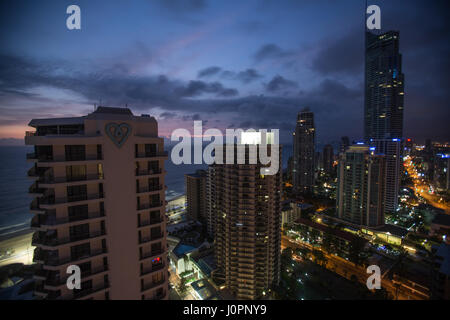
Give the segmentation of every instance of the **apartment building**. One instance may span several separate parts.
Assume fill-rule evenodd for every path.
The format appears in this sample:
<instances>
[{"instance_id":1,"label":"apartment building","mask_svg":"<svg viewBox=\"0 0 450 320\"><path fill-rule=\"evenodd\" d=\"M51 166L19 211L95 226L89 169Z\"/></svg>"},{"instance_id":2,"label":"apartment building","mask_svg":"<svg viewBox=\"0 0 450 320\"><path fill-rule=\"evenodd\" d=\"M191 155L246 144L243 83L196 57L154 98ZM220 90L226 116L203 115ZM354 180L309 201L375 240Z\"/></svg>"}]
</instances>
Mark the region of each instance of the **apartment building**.
<instances>
[{"instance_id":1,"label":"apartment building","mask_svg":"<svg viewBox=\"0 0 450 320\"><path fill-rule=\"evenodd\" d=\"M215 218L214 236L215 240L215 254L217 269L214 276L224 283L227 289L238 299L257 299L263 297L264 293L274 285L279 283L280 266L281 226L281 168L276 174L270 175L261 174L261 164L249 164L249 145L235 145L234 156L236 156L238 146L245 149L245 164L216 164L212 165L214 173L210 179L215 191L210 193L211 209ZM222 152L227 154L228 150L216 148L216 155ZM281 147L277 149L280 153L280 164L281 162ZM275 153L275 148L270 151Z\"/></svg>"},{"instance_id":2,"label":"apartment building","mask_svg":"<svg viewBox=\"0 0 450 320\"><path fill-rule=\"evenodd\" d=\"M28 192L34 197L29 210L34 214L31 225L34 230L33 243L35 247L34 260L39 266L35 275L36 285L34 293L38 299L168 299L168 286L164 170L164 160L168 158L165 152L163 139L158 137L158 125L156 120L148 115L136 116L127 108L116 108L98 107L95 111L85 116L70 118L34 119L28 124L36 130L26 133L25 144L34 146L34 152L27 155L27 159L33 165L27 174L33 182ZM68 277L67 268L72 265L79 266L81 273L81 288L70 290L66 283Z\"/></svg>"}]
</instances>

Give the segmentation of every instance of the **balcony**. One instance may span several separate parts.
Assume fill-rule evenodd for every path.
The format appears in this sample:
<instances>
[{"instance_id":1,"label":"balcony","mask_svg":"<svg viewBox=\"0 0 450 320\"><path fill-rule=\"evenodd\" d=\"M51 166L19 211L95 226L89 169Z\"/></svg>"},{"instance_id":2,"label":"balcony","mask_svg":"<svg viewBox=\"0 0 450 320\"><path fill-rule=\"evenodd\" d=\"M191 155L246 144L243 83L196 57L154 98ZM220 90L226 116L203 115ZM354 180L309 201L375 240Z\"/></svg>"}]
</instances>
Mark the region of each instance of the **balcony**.
<instances>
[{"instance_id":1,"label":"balcony","mask_svg":"<svg viewBox=\"0 0 450 320\"><path fill-rule=\"evenodd\" d=\"M147 253L145 253L141 255L140 260L143 260L151 258L162 255L164 254L164 250L160 249L158 250L154 250Z\"/></svg>"},{"instance_id":2,"label":"balcony","mask_svg":"<svg viewBox=\"0 0 450 320\"><path fill-rule=\"evenodd\" d=\"M41 196L43 195L46 189L44 188L39 188L37 183L34 183L33 185L29 187L28 192L30 195Z\"/></svg>"},{"instance_id":3,"label":"balcony","mask_svg":"<svg viewBox=\"0 0 450 320\"><path fill-rule=\"evenodd\" d=\"M100 194L93 194L89 195L85 194L80 194L68 196L66 197L56 198L53 196L49 196L38 198L40 208L47 209L52 209L56 206L66 204L74 204L82 203L90 201L100 200L104 198L104 196L101 192Z\"/></svg>"},{"instance_id":4,"label":"balcony","mask_svg":"<svg viewBox=\"0 0 450 320\"><path fill-rule=\"evenodd\" d=\"M164 152L149 152L147 153L143 152L136 154L135 153L135 158L140 160L144 160L158 158L164 158L168 157L168 152L166 151L162 151Z\"/></svg>"},{"instance_id":5,"label":"balcony","mask_svg":"<svg viewBox=\"0 0 450 320\"><path fill-rule=\"evenodd\" d=\"M154 218L142 221L138 224L138 228L140 228L154 225L159 224L165 221L160 217L156 217L158 218Z\"/></svg>"},{"instance_id":6,"label":"balcony","mask_svg":"<svg viewBox=\"0 0 450 320\"><path fill-rule=\"evenodd\" d=\"M87 298L91 295L98 292L103 291L109 288L109 283L107 282L95 286L91 288L82 289L78 290L74 290L73 293L63 297L61 298L65 299L76 299Z\"/></svg>"},{"instance_id":7,"label":"balcony","mask_svg":"<svg viewBox=\"0 0 450 320\"><path fill-rule=\"evenodd\" d=\"M52 175L48 175L44 177L42 177L37 181L42 185L40 186L51 187L51 185L60 184L66 184L70 185L75 184L78 182L98 182L104 178L103 174L91 174L87 175L73 176L62 177L58 177L56 178Z\"/></svg>"},{"instance_id":8,"label":"balcony","mask_svg":"<svg viewBox=\"0 0 450 320\"><path fill-rule=\"evenodd\" d=\"M154 168L156 169L142 170L136 169L135 175L138 176L145 176L154 175L158 175L162 173L162 169L158 168Z\"/></svg>"},{"instance_id":9,"label":"balcony","mask_svg":"<svg viewBox=\"0 0 450 320\"><path fill-rule=\"evenodd\" d=\"M39 153L27 153L26 157L27 159L28 160L44 162L51 161L53 160L53 154Z\"/></svg>"},{"instance_id":10,"label":"balcony","mask_svg":"<svg viewBox=\"0 0 450 320\"><path fill-rule=\"evenodd\" d=\"M141 237L139 240L139 244L142 244L150 242L164 238L163 237L164 232L159 232L161 233L145 237Z\"/></svg>"},{"instance_id":11,"label":"balcony","mask_svg":"<svg viewBox=\"0 0 450 320\"><path fill-rule=\"evenodd\" d=\"M164 278L159 281L150 283L145 285L141 287L141 292L144 292L148 290L153 289L164 284L166 281L166 279Z\"/></svg>"},{"instance_id":12,"label":"balcony","mask_svg":"<svg viewBox=\"0 0 450 320\"><path fill-rule=\"evenodd\" d=\"M37 232L33 235L32 242L32 246L43 247L51 247L52 249L55 247L65 245L71 243L82 241L99 237L105 236L106 232L103 230L100 231L92 232L82 234L75 236L60 238L53 236L49 236L44 233L46 232Z\"/></svg>"},{"instance_id":13,"label":"balcony","mask_svg":"<svg viewBox=\"0 0 450 320\"><path fill-rule=\"evenodd\" d=\"M43 214L45 213L45 210L41 208L39 203L38 199L34 199L31 203L30 206L30 210L32 213Z\"/></svg>"},{"instance_id":14,"label":"balcony","mask_svg":"<svg viewBox=\"0 0 450 320\"><path fill-rule=\"evenodd\" d=\"M90 212L92 213L87 213L83 215L79 215L77 216L56 218L56 216L54 215L47 215L41 220L40 225L41 223L41 228L49 228L57 226L61 226L65 225L67 226L72 224L76 224L78 222L90 220L104 218L106 213L102 212Z\"/></svg>"},{"instance_id":15,"label":"balcony","mask_svg":"<svg viewBox=\"0 0 450 320\"><path fill-rule=\"evenodd\" d=\"M102 266L94 268L92 268L89 270L82 272L81 273L81 280L87 280L87 278L98 275L102 274L108 271L108 265L102 265ZM72 275L68 275L61 279L58 275L58 277L52 277L54 278L46 277L46 278L44 282L44 288L47 287L57 287L62 285L66 285L67 281L67 279ZM49 273L51 272L47 271L47 275L51 274Z\"/></svg>"},{"instance_id":16,"label":"balcony","mask_svg":"<svg viewBox=\"0 0 450 320\"><path fill-rule=\"evenodd\" d=\"M42 262L46 270L59 270L63 266L70 264L80 264L84 262L88 261L93 258L98 257L102 255L107 254L107 250L105 249L91 250L90 252L83 255L75 258L69 257L61 258L57 257L51 257L45 254L45 251L39 248L35 248L35 256L36 262ZM36 257L36 250L38 250L38 253Z\"/></svg>"},{"instance_id":17,"label":"balcony","mask_svg":"<svg viewBox=\"0 0 450 320\"><path fill-rule=\"evenodd\" d=\"M138 194L147 193L158 192L163 190L163 185L157 185L155 186L147 186L139 188L137 192Z\"/></svg>"},{"instance_id":18,"label":"balcony","mask_svg":"<svg viewBox=\"0 0 450 320\"><path fill-rule=\"evenodd\" d=\"M160 202L144 204L140 205L137 206L137 210L139 211L151 209L156 208L158 208L163 206L163 202L161 200Z\"/></svg>"},{"instance_id":19,"label":"balcony","mask_svg":"<svg viewBox=\"0 0 450 320\"><path fill-rule=\"evenodd\" d=\"M165 268L165 263L159 263L159 264L151 266L152 267L144 268L141 272L141 276L147 275L157 271L159 271Z\"/></svg>"}]
</instances>

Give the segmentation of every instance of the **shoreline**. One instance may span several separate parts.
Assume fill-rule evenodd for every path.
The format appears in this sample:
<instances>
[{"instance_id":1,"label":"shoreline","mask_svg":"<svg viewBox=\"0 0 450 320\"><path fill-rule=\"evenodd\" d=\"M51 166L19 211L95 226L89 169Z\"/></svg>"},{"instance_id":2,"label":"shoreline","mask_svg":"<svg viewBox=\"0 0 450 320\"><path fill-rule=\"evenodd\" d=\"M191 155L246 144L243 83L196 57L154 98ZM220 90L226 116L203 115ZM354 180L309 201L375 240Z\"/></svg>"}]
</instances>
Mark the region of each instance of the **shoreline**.
<instances>
[{"instance_id":1,"label":"shoreline","mask_svg":"<svg viewBox=\"0 0 450 320\"><path fill-rule=\"evenodd\" d=\"M30 228L18 230L17 232L12 232L7 234L1 235L0 236L0 250L2 250L8 246L8 245L14 247L14 243L21 242L28 238L30 239L30 243L29 245L31 248L31 243L32 233L34 233L34 230L32 230L30 225ZM185 194L181 194L174 197L169 200L167 200L167 207L168 207L184 199L185 199Z\"/></svg>"}]
</instances>

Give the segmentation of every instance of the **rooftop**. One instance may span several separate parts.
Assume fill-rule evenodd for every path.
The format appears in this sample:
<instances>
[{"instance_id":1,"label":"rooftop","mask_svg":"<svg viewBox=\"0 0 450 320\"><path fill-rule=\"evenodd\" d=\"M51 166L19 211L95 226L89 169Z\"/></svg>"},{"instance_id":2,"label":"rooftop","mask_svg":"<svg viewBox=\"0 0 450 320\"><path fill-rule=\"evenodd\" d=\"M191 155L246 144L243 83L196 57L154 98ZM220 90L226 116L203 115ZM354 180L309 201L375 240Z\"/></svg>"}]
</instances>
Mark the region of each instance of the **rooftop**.
<instances>
[{"instance_id":1,"label":"rooftop","mask_svg":"<svg viewBox=\"0 0 450 320\"><path fill-rule=\"evenodd\" d=\"M386 224L382 226L382 227L371 230L375 232L380 232L389 233L395 236L402 237L402 238L406 236L408 234L408 230L404 228L395 225L387 224Z\"/></svg>"},{"instance_id":2,"label":"rooftop","mask_svg":"<svg viewBox=\"0 0 450 320\"><path fill-rule=\"evenodd\" d=\"M133 115L132 111L128 108L120 108L108 107L100 106L92 113L97 114L113 114L130 115L132 116Z\"/></svg>"}]
</instances>

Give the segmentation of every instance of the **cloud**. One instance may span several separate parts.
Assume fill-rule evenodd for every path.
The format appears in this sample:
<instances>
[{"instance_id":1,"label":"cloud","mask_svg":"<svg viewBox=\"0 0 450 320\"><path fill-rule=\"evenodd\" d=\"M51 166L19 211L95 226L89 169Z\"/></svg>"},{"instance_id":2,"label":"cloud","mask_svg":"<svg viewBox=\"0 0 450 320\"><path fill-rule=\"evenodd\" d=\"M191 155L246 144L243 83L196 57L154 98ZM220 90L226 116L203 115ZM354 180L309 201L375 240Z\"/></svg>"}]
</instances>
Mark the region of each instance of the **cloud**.
<instances>
[{"instance_id":1,"label":"cloud","mask_svg":"<svg viewBox=\"0 0 450 320\"><path fill-rule=\"evenodd\" d=\"M297 87L298 85L295 81L289 80L279 75L275 76L275 78L274 76L270 82L266 84L266 90L270 92L276 92L285 89L291 89Z\"/></svg>"},{"instance_id":2,"label":"cloud","mask_svg":"<svg viewBox=\"0 0 450 320\"><path fill-rule=\"evenodd\" d=\"M312 69L322 75L335 75L339 74L350 75L363 75L364 56L363 37L361 32L353 31L344 36L336 39L326 39L319 45L320 49L313 60L311 65Z\"/></svg>"},{"instance_id":3,"label":"cloud","mask_svg":"<svg viewBox=\"0 0 450 320\"><path fill-rule=\"evenodd\" d=\"M240 72L236 75L236 79L237 79L246 84L263 77L262 75L258 73L259 72L254 69L250 69L252 68Z\"/></svg>"},{"instance_id":4,"label":"cloud","mask_svg":"<svg viewBox=\"0 0 450 320\"><path fill-rule=\"evenodd\" d=\"M197 78L201 78L208 77L218 74L222 69L219 67L215 66L211 66L211 67L206 68L199 71L197 77Z\"/></svg>"},{"instance_id":5,"label":"cloud","mask_svg":"<svg viewBox=\"0 0 450 320\"><path fill-rule=\"evenodd\" d=\"M287 56L291 54L290 52L286 51L285 51L275 44L271 43L272 44L266 44L259 48L255 54L253 55L254 59L258 62L269 59L273 59L282 58Z\"/></svg>"}]
</instances>

